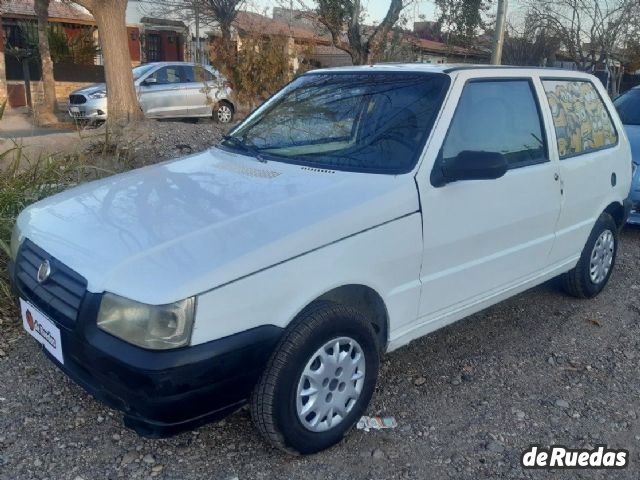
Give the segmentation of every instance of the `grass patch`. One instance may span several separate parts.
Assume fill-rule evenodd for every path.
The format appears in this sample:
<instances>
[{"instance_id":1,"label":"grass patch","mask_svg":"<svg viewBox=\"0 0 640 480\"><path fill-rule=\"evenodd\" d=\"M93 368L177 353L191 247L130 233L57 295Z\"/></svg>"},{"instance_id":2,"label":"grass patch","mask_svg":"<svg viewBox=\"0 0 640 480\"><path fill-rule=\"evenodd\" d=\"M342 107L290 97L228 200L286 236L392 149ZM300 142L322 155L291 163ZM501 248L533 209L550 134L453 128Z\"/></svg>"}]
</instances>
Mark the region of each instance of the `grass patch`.
<instances>
[{"instance_id":1,"label":"grass patch","mask_svg":"<svg viewBox=\"0 0 640 480\"><path fill-rule=\"evenodd\" d=\"M28 158L19 142L13 141L7 150L0 154L0 164L5 165L0 171L0 315L14 319L17 313L16 302L11 290L8 277L8 264L10 252L10 238L17 216L25 207L44 198L85 182L97 179L130 169L133 165L128 156L129 148L120 148L111 144L107 135L103 134L87 151L68 154L53 154L41 155L35 159Z\"/></svg>"}]
</instances>

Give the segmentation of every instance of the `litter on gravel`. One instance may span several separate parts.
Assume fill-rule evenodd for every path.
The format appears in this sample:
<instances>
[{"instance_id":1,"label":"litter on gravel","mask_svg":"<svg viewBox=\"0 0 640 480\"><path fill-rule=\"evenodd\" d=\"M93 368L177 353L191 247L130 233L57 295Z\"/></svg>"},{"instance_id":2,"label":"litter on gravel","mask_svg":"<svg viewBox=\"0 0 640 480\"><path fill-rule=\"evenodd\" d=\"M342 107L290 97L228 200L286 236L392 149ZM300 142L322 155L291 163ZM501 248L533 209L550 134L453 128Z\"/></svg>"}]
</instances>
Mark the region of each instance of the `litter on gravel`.
<instances>
[{"instance_id":1,"label":"litter on gravel","mask_svg":"<svg viewBox=\"0 0 640 480\"><path fill-rule=\"evenodd\" d=\"M383 417L377 416L374 417L364 416L357 422L357 430L363 430L368 433L372 429L376 430L385 429L390 429L395 428L398 426L397 422L393 416L387 416Z\"/></svg>"}]
</instances>

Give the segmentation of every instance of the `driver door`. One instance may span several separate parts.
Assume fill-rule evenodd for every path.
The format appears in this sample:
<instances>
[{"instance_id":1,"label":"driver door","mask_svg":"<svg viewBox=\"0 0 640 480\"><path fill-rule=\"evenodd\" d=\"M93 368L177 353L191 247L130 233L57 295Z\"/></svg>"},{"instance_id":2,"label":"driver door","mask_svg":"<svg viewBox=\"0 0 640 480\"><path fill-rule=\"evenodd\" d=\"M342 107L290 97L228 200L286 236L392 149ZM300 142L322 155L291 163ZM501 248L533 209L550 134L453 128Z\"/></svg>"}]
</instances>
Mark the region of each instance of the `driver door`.
<instances>
[{"instance_id":1,"label":"driver door","mask_svg":"<svg viewBox=\"0 0 640 480\"><path fill-rule=\"evenodd\" d=\"M556 179L557 165L549 160L546 128L543 122L538 102L539 85L529 78L512 78L470 79L466 81L461 73L451 98L456 99L456 88L460 98L449 123L451 108L441 119L435 143L430 158L438 157L433 167L424 165L418 178L423 209L424 249L421 275L422 291L419 316L422 325L439 321L446 324L449 317L497 296L547 268L561 205L560 185ZM463 152L482 152L502 152L509 164L509 169L503 177L492 180L472 180L451 182L441 186L434 186L429 176L445 162Z\"/></svg>"}]
</instances>

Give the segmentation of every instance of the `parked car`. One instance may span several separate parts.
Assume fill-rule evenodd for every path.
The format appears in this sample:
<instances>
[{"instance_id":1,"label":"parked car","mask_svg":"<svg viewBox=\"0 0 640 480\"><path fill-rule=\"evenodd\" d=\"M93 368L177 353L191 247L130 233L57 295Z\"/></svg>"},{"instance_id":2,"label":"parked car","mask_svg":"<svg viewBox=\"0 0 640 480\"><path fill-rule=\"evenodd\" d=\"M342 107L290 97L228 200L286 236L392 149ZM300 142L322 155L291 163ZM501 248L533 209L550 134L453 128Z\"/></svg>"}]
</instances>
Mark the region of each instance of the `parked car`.
<instances>
[{"instance_id":1,"label":"parked car","mask_svg":"<svg viewBox=\"0 0 640 480\"><path fill-rule=\"evenodd\" d=\"M144 435L165 436L223 417L249 400L257 428L276 448L310 454L337 443L365 412L377 380L380 356L442 327L559 275L568 293L581 298L595 297L606 286L615 263L619 230L626 221L631 174L631 151L622 123L600 82L593 76L575 71L415 65L383 65L320 70L301 75L258 109L212 150L76 187L28 207L18 217L11 245L11 276L20 299L23 324L57 366L96 397L124 413L124 424Z\"/></svg>"},{"instance_id":2,"label":"parked car","mask_svg":"<svg viewBox=\"0 0 640 480\"><path fill-rule=\"evenodd\" d=\"M158 62L145 64L133 68L134 82L141 108L147 118L212 118L222 123L232 122L236 107L231 87L222 75L212 67L186 62ZM107 91L105 83L90 86L72 92L69 97L68 112L73 119L86 121L104 121L107 117Z\"/></svg>"},{"instance_id":3,"label":"parked car","mask_svg":"<svg viewBox=\"0 0 640 480\"><path fill-rule=\"evenodd\" d=\"M634 166L633 171L633 177L630 195L631 207L631 213L627 223L640 225L640 168L637 167L640 165L640 87L635 87L619 97L614 102L622 122L631 145Z\"/></svg>"}]
</instances>

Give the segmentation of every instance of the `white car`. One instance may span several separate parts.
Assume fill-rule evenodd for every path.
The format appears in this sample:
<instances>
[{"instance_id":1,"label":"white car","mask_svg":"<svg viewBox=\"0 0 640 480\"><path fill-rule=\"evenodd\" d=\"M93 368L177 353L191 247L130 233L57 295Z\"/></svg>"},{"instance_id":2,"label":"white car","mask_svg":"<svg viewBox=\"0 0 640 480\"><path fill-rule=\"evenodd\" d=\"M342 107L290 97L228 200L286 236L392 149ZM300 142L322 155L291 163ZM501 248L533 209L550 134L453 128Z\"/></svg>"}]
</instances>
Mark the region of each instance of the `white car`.
<instances>
[{"instance_id":1,"label":"white car","mask_svg":"<svg viewBox=\"0 0 640 480\"><path fill-rule=\"evenodd\" d=\"M313 71L298 78L264 104L214 149L77 187L28 207L18 217L12 243L12 277L21 302L24 326L60 368L99 399L124 413L124 424L147 436L169 435L227 415L249 399L257 428L275 447L310 454L337 443L365 412L376 384L380 355L559 275L570 294L592 298L605 287L615 264L619 230L626 221L631 173L631 151L619 117L598 80L584 73L557 70L413 65L382 65Z\"/></svg>"}]
</instances>

